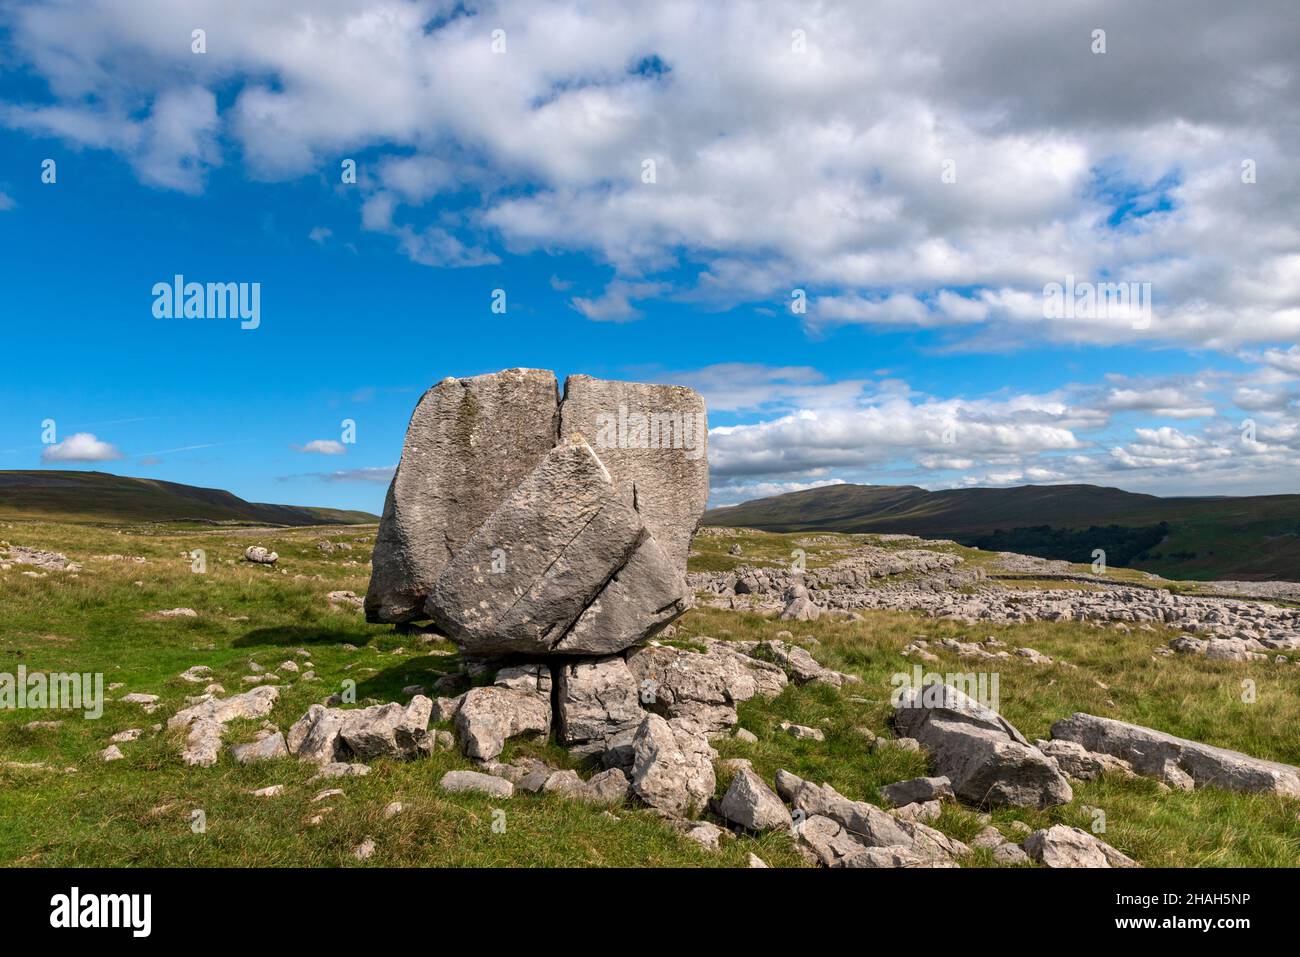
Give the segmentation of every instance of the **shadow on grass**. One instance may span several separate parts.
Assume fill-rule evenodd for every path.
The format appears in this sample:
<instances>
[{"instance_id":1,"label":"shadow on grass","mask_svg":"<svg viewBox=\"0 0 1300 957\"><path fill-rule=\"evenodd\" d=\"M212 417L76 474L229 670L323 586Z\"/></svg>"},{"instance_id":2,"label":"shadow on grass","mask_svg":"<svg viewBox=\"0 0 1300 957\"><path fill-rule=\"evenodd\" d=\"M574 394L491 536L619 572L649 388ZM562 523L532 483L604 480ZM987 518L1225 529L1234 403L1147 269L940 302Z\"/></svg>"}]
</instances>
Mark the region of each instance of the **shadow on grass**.
<instances>
[{"instance_id":1,"label":"shadow on grass","mask_svg":"<svg viewBox=\"0 0 1300 957\"><path fill-rule=\"evenodd\" d=\"M379 635L342 630L303 626L277 626L252 630L235 639L232 644L233 647L246 647L258 645L313 645L333 644L340 645L349 643L359 646L367 645L371 640Z\"/></svg>"},{"instance_id":2,"label":"shadow on grass","mask_svg":"<svg viewBox=\"0 0 1300 957\"><path fill-rule=\"evenodd\" d=\"M459 659L455 657L435 656L423 656L405 660L366 678L357 684L356 692L358 700L373 698L383 701L406 700L401 689L413 685L424 686L424 694L431 696L438 694L432 688L434 682L445 675L459 673Z\"/></svg>"}]
</instances>

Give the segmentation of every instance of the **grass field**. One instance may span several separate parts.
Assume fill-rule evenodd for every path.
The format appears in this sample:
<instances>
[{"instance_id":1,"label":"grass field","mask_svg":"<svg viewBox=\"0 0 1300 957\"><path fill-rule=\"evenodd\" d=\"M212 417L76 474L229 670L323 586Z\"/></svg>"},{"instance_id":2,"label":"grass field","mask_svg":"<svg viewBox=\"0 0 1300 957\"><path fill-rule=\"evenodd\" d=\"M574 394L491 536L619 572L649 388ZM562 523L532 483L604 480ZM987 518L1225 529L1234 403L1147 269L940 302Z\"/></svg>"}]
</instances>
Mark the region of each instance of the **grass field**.
<instances>
[{"instance_id":1,"label":"grass field","mask_svg":"<svg viewBox=\"0 0 1300 957\"><path fill-rule=\"evenodd\" d=\"M119 691L159 694L161 707L152 715L119 700L108 704L100 720L28 710L0 712L0 865L320 866L591 865L742 866L751 851L775 866L803 866L787 835L740 837L709 853L644 811L620 807L614 821L599 809L551 796L520 795L506 802L440 792L435 783L447 769L472 765L454 751L409 763L377 761L368 777L309 783L314 768L291 759L239 767L225 752L215 768L187 768L177 734L148 730L169 717L199 688L177 678L189 666L206 663L231 694L253 660L270 670L286 659L309 660L320 681L290 680L270 718L282 730L349 678L357 682L358 702L401 700L401 689L457 670L454 645L364 622L360 611L327 603L329 590L365 591L373 527L273 529L181 529L0 522L0 540L64 552L84 568L30 578L21 564L0 573L0 670L103 672ZM755 615L700 608L680 619L678 638L771 638L786 627L820 641L813 652L825 665L859 675L864 682L843 692L823 686L790 687L778 698L741 705L741 724L759 736L758 744L717 741L722 757L748 757L769 782L779 767L833 786L851 798L878 801L876 787L927 772L925 756L889 749L872 752L858 728L888 735L890 676L912 666L898 651L915 636L981 638L989 634L1078 666L1000 662L1002 712L1029 737L1045 736L1052 721L1078 710L1129 720L1262 757L1300 764L1300 670L1264 663L1236 664L1151 656L1164 634L1105 630L1068 622L970 628L899 613L870 613L862 622L781 623ZM1009 834L1014 819L1035 827L1058 821L1090 828L1089 805L1106 811L1105 840L1148 866L1295 866L1300 864L1300 801L1215 791L1163 792L1151 781L1109 779L1076 786L1074 803L1045 812L998 810L992 819ZM785 557L798 537L757 534L697 539L692 568ZM959 839L969 839L983 826L975 810L949 805L936 826ZM559 766L574 766L565 752L544 742L515 739L505 754L538 753ZM121 745L126 759L105 764L97 756L113 733L130 728L146 729L141 739ZM825 728L826 742L796 741L776 728L782 719ZM266 544L282 556L275 569L238 561L248 544ZM228 744L250 740L258 722L229 725ZM807 547L809 565L833 559L835 544ZM378 849L364 865L349 853L367 835ZM152 614L178 606L196 609L198 618L156 619ZM189 552L199 547L207 553L207 573L192 573ZM272 784L286 785L281 797L257 798L247 792ZM352 543L352 551L319 552L317 540ZM312 797L325 787L342 787L345 795L313 804ZM1256 703L1241 702L1241 680L1257 682ZM57 729L23 730L28 721L62 718ZM403 813L386 820L381 812L391 800L404 803ZM492 829L494 806L506 810L505 832ZM927 670L969 671L953 657ZM725 555L735 541L745 546L742 560ZM968 864L992 865L987 852L976 852ZM191 826L195 810L206 818L202 834Z\"/></svg>"}]
</instances>

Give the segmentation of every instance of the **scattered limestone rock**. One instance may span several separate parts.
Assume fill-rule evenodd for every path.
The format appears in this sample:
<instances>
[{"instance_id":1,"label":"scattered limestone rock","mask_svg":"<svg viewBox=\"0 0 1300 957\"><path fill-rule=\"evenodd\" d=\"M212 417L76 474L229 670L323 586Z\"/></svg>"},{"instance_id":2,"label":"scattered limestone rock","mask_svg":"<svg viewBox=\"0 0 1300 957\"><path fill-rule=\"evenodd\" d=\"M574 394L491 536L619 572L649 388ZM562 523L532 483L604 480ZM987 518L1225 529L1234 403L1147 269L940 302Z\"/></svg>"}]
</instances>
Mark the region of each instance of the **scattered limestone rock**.
<instances>
[{"instance_id":1,"label":"scattered limestone rock","mask_svg":"<svg viewBox=\"0 0 1300 957\"><path fill-rule=\"evenodd\" d=\"M1084 713L1076 713L1052 726L1052 739L1077 742L1089 751L1126 760L1137 774L1156 778L1174 787L1211 786L1240 791L1272 793L1300 798L1300 768L1180 738L1153 729Z\"/></svg>"},{"instance_id":2,"label":"scattered limestone rock","mask_svg":"<svg viewBox=\"0 0 1300 957\"><path fill-rule=\"evenodd\" d=\"M825 741L825 733L820 729L794 724L787 722L780 722L779 728L796 739L804 740Z\"/></svg>"},{"instance_id":3,"label":"scattered limestone rock","mask_svg":"<svg viewBox=\"0 0 1300 957\"><path fill-rule=\"evenodd\" d=\"M445 773L440 782L440 788L450 793L474 792L500 798L508 798L512 796L515 787L508 780L479 772L464 770L455 770Z\"/></svg>"},{"instance_id":4,"label":"scattered limestone rock","mask_svg":"<svg viewBox=\"0 0 1300 957\"><path fill-rule=\"evenodd\" d=\"M932 753L936 770L951 781L956 796L975 804L1047 807L1070 802L1073 796L1069 785L1054 761L1029 744L1020 733L1002 717L949 685L926 685L919 688L904 688L893 721L900 732L920 740Z\"/></svg>"},{"instance_id":5,"label":"scattered limestone rock","mask_svg":"<svg viewBox=\"0 0 1300 957\"><path fill-rule=\"evenodd\" d=\"M251 563L267 565L272 565L276 563L279 557L277 553L269 550L261 546L249 546L244 553L244 559Z\"/></svg>"},{"instance_id":6,"label":"scattered limestone rock","mask_svg":"<svg viewBox=\"0 0 1300 957\"><path fill-rule=\"evenodd\" d=\"M720 813L726 820L752 831L779 829L788 830L792 825L791 815L780 799L755 772L743 768L735 774L719 807Z\"/></svg>"},{"instance_id":7,"label":"scattered limestone rock","mask_svg":"<svg viewBox=\"0 0 1300 957\"><path fill-rule=\"evenodd\" d=\"M714 792L716 779L712 765L713 752L699 727L676 718L671 722L655 714L649 714L643 720L633 738L633 766L631 778L632 790L650 806L677 815L687 814L703 807Z\"/></svg>"},{"instance_id":8,"label":"scattered limestone rock","mask_svg":"<svg viewBox=\"0 0 1300 957\"><path fill-rule=\"evenodd\" d=\"M630 765L630 735L640 724L645 715L639 699L640 686L636 676L620 656L564 664L558 668L557 721L557 738L560 743L577 754L603 754L615 747L621 735L625 740L622 745L628 753L615 763Z\"/></svg>"},{"instance_id":9,"label":"scattered limestone rock","mask_svg":"<svg viewBox=\"0 0 1300 957\"><path fill-rule=\"evenodd\" d=\"M550 732L551 710L549 698L537 693L498 687L476 687L466 693L455 718L456 732L463 751L467 756L481 760L492 760L501 753L506 739L523 733L535 732L545 735Z\"/></svg>"},{"instance_id":10,"label":"scattered limestone rock","mask_svg":"<svg viewBox=\"0 0 1300 957\"><path fill-rule=\"evenodd\" d=\"M269 714L279 697L279 688L265 685L225 699L213 698L178 712L168 722L167 727L188 729L187 742L182 757L189 765L210 766L216 763L226 723L237 718L261 718Z\"/></svg>"},{"instance_id":11,"label":"scattered limestone rock","mask_svg":"<svg viewBox=\"0 0 1300 957\"><path fill-rule=\"evenodd\" d=\"M1055 825L1050 828L1035 831L1023 841L1022 848L1033 861L1050 868L1126 868L1139 866L1136 862L1084 830L1064 825Z\"/></svg>"},{"instance_id":12,"label":"scattered limestone rock","mask_svg":"<svg viewBox=\"0 0 1300 957\"><path fill-rule=\"evenodd\" d=\"M245 764L279 758L288 756L284 735L277 732L258 741L246 744L236 745L231 748L235 760L240 764Z\"/></svg>"}]
</instances>

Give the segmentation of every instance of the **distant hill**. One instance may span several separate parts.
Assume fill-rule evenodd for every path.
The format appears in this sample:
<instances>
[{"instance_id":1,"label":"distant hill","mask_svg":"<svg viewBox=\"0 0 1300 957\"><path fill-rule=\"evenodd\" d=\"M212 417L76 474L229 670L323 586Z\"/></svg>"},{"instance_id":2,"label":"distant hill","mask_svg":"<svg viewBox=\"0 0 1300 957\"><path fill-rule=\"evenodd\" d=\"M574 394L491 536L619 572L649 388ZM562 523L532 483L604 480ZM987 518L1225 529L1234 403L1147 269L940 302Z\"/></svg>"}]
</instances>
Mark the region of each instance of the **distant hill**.
<instances>
[{"instance_id":1,"label":"distant hill","mask_svg":"<svg viewBox=\"0 0 1300 957\"><path fill-rule=\"evenodd\" d=\"M1105 548L1109 565L1144 569L1173 578L1300 581L1300 495L1233 497L1161 497L1090 485L1029 486L928 491L915 486L872 486L844 484L784 494L705 512L703 524L748 527L771 531L822 531L904 533L953 539L964 545L1090 563L1093 549Z\"/></svg>"},{"instance_id":2,"label":"distant hill","mask_svg":"<svg viewBox=\"0 0 1300 957\"><path fill-rule=\"evenodd\" d=\"M361 524L379 521L378 517L367 512L313 507L250 503L226 491L149 479L125 477L94 471L34 470L26 471L0 471L0 519L13 519L121 523L184 521L267 524L288 526Z\"/></svg>"}]
</instances>

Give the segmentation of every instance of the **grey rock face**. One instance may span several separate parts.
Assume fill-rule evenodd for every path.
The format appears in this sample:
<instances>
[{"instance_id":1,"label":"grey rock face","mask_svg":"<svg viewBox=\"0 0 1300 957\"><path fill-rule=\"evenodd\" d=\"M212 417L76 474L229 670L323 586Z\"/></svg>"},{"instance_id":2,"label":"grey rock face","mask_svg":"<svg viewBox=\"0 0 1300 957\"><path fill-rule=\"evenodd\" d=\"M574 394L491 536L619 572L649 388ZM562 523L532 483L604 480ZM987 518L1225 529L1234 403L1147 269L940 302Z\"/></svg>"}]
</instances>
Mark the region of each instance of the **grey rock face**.
<instances>
[{"instance_id":1,"label":"grey rock face","mask_svg":"<svg viewBox=\"0 0 1300 957\"><path fill-rule=\"evenodd\" d=\"M632 789L646 804L675 815L683 815L703 807L714 792L716 779L712 765L713 753L699 727L686 722L671 723L658 715L648 714L635 733L633 744L634 759L631 780Z\"/></svg>"},{"instance_id":2,"label":"grey rock face","mask_svg":"<svg viewBox=\"0 0 1300 957\"><path fill-rule=\"evenodd\" d=\"M709 642L707 653L702 653L669 647L645 647L632 650L627 655L628 667L641 687L643 707L669 718L685 718L701 724L709 731L721 731L734 725L737 720L735 706L756 696L775 697L786 685L788 680L782 670L771 663L752 658L720 641Z\"/></svg>"},{"instance_id":3,"label":"grey rock face","mask_svg":"<svg viewBox=\"0 0 1300 957\"><path fill-rule=\"evenodd\" d=\"M394 622L432 619L470 655L484 657L510 654L591 656L616 654L654 634L690 607L693 598L683 576L689 543L707 498L706 428L702 398L690 389L572 377L562 404L551 372L518 369L460 380L447 378L424 395L413 414L374 548L372 581L364 603L368 620Z\"/></svg>"},{"instance_id":4,"label":"grey rock face","mask_svg":"<svg viewBox=\"0 0 1300 957\"><path fill-rule=\"evenodd\" d=\"M946 797L952 797L954 793L949 778L940 776L911 779L879 788L882 797L895 807L904 807L911 804L939 800Z\"/></svg>"},{"instance_id":5,"label":"grey rock face","mask_svg":"<svg viewBox=\"0 0 1300 957\"><path fill-rule=\"evenodd\" d=\"M780 799L755 772L743 768L733 778L718 808L725 819L752 831L760 831L774 829L789 829L792 825L791 815Z\"/></svg>"},{"instance_id":6,"label":"grey rock face","mask_svg":"<svg viewBox=\"0 0 1300 957\"><path fill-rule=\"evenodd\" d=\"M639 726L645 715L639 701L639 681L620 656L565 664L558 669L557 721L559 742L579 754L599 754L608 750L616 737Z\"/></svg>"},{"instance_id":7,"label":"grey rock face","mask_svg":"<svg viewBox=\"0 0 1300 957\"><path fill-rule=\"evenodd\" d=\"M575 441L555 447L498 507L443 570L426 608L430 616L469 654L546 654L554 651L571 626L642 543L646 533L638 515L619 500L601 462L585 442ZM493 551L506 548L505 565L492 569ZM581 642L571 642L563 651L572 654L587 653Z\"/></svg>"},{"instance_id":8,"label":"grey rock face","mask_svg":"<svg viewBox=\"0 0 1300 957\"><path fill-rule=\"evenodd\" d=\"M559 413L555 374L544 370L513 369L493 374L441 381L420 398L408 427L401 458L389 490L373 552L373 572L365 603L367 619L374 622L401 622L425 618L424 604L443 568L492 512L557 442Z\"/></svg>"},{"instance_id":9,"label":"grey rock face","mask_svg":"<svg viewBox=\"0 0 1300 957\"><path fill-rule=\"evenodd\" d=\"M1069 802L1074 794L1055 763L1030 744L1008 721L949 685L903 689L894 719L897 732L917 740L932 752L936 770L951 781L956 796L975 804L1006 805L1043 808Z\"/></svg>"},{"instance_id":10,"label":"grey rock face","mask_svg":"<svg viewBox=\"0 0 1300 957\"><path fill-rule=\"evenodd\" d=\"M679 568L670 561L654 538L647 534L640 542L626 562L614 575L581 614L570 630L552 649L557 653L605 654L621 651L648 637L688 610L691 604L690 594Z\"/></svg>"},{"instance_id":11,"label":"grey rock face","mask_svg":"<svg viewBox=\"0 0 1300 957\"><path fill-rule=\"evenodd\" d=\"M1300 798L1300 768L1180 738L1152 729L1083 713L1077 713L1053 724L1052 738L1076 742L1089 751L1112 756L1128 762L1136 773L1157 778L1177 787L1180 780L1196 787L1210 786L1239 791L1273 793Z\"/></svg>"},{"instance_id":12,"label":"grey rock face","mask_svg":"<svg viewBox=\"0 0 1300 957\"><path fill-rule=\"evenodd\" d=\"M501 687L476 687L467 692L455 719L455 726L462 750L467 756L481 760L492 760L501 753L506 739L523 733L536 732L544 735L550 733L551 707L548 699L538 694Z\"/></svg>"},{"instance_id":13,"label":"grey rock face","mask_svg":"<svg viewBox=\"0 0 1300 957\"><path fill-rule=\"evenodd\" d=\"M707 427L703 397L686 387L602 380L583 375L568 376L561 411L561 435L580 434L591 444L609 471L623 503L636 509L674 568L685 569L690 542L708 499Z\"/></svg>"},{"instance_id":14,"label":"grey rock face","mask_svg":"<svg viewBox=\"0 0 1300 957\"><path fill-rule=\"evenodd\" d=\"M1039 740L1034 743L1044 754L1056 761L1058 766L1068 777L1079 780L1092 780L1106 773L1110 773L1125 777L1135 777L1132 766L1129 762L1111 755L1089 751L1077 742L1061 739L1047 741Z\"/></svg>"},{"instance_id":15,"label":"grey rock face","mask_svg":"<svg viewBox=\"0 0 1300 957\"><path fill-rule=\"evenodd\" d=\"M1078 828L1062 825L1056 825L1048 829L1041 829L1032 833L1024 840L1022 847L1030 859L1050 868L1115 868L1140 866L1133 860L1091 834Z\"/></svg>"}]
</instances>

